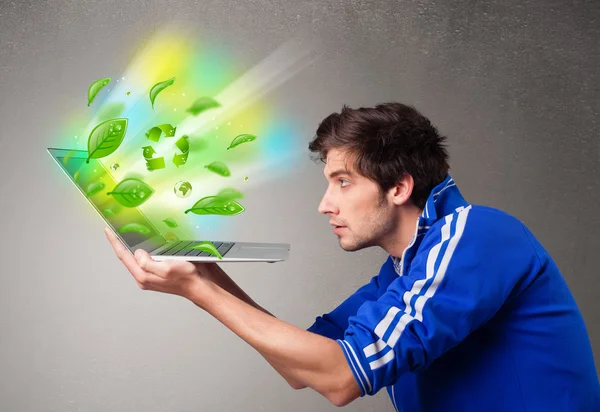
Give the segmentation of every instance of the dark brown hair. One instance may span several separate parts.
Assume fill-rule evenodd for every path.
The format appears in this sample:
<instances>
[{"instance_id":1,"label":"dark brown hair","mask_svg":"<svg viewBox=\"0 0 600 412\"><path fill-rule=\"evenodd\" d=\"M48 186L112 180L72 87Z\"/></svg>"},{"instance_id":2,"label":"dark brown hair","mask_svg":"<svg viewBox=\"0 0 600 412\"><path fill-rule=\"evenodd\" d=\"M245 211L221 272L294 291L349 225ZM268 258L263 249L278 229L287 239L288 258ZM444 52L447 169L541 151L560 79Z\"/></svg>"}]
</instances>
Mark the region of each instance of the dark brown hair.
<instances>
[{"instance_id":1,"label":"dark brown hair","mask_svg":"<svg viewBox=\"0 0 600 412\"><path fill-rule=\"evenodd\" d=\"M325 162L329 151L334 148L355 156L355 168L357 172L377 183L384 194L407 174L413 176L414 186L411 199L416 206L423 209L431 190L445 179L449 169L448 153L444 145L446 137L440 135L430 121L413 107L399 103L392 102L378 105L374 107L353 109L344 105L340 113L332 113L319 124L315 138L309 143L309 151L319 154L316 160Z\"/></svg>"}]
</instances>

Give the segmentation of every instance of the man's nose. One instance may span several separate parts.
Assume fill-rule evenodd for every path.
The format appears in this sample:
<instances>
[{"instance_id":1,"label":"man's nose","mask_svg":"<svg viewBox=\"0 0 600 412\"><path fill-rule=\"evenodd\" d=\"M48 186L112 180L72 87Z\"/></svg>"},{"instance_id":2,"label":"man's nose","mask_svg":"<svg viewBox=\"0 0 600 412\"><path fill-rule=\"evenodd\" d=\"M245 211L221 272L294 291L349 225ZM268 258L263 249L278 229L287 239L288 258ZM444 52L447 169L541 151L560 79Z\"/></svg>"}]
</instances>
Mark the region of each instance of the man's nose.
<instances>
[{"instance_id":1,"label":"man's nose","mask_svg":"<svg viewBox=\"0 0 600 412\"><path fill-rule=\"evenodd\" d=\"M336 213L337 208L336 208L328 195L327 191L321 201L318 207L319 214L320 213L325 214L332 213Z\"/></svg>"}]
</instances>

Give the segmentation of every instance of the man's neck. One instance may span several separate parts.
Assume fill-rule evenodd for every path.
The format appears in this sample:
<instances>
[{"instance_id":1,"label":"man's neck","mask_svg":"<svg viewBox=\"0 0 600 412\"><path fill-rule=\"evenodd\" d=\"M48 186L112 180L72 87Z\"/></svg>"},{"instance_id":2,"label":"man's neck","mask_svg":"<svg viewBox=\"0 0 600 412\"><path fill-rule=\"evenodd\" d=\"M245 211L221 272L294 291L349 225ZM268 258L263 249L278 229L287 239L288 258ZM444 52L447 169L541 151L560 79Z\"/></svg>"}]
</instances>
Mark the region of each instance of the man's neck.
<instances>
[{"instance_id":1,"label":"man's neck","mask_svg":"<svg viewBox=\"0 0 600 412\"><path fill-rule=\"evenodd\" d=\"M399 258L401 258L404 251L408 246L412 238L416 233L418 217L422 215L423 210L413 206L404 206L407 207L400 212L398 219L398 223L396 226L396 231L392 233L388 241L381 245L384 250L392 256Z\"/></svg>"}]
</instances>

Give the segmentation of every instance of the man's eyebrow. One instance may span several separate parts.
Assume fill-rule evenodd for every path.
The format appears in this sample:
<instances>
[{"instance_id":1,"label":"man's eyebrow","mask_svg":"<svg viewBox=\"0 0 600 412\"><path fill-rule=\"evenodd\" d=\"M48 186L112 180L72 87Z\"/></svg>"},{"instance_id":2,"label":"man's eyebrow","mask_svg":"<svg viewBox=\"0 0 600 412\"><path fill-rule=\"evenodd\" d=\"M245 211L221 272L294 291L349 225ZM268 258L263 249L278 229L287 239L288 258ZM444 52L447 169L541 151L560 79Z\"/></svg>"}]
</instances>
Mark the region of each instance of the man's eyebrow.
<instances>
[{"instance_id":1,"label":"man's eyebrow","mask_svg":"<svg viewBox=\"0 0 600 412\"><path fill-rule=\"evenodd\" d=\"M352 176L352 172L348 170L344 169L339 169L330 173L327 177L330 179L332 179L340 175L345 175Z\"/></svg>"}]
</instances>

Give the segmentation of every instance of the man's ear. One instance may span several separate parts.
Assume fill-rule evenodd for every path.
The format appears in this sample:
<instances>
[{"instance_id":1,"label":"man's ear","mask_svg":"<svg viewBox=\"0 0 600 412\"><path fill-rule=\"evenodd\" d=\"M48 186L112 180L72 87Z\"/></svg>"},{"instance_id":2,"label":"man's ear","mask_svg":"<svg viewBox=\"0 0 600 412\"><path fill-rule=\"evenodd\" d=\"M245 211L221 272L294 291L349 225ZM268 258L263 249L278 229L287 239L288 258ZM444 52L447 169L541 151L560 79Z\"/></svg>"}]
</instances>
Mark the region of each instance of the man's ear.
<instances>
[{"instance_id":1,"label":"man's ear","mask_svg":"<svg viewBox=\"0 0 600 412\"><path fill-rule=\"evenodd\" d=\"M391 196L392 200L395 205L401 205L407 203L410 199L414 186L414 180L412 176L407 173L399 180L395 186L391 188L389 193Z\"/></svg>"}]
</instances>

